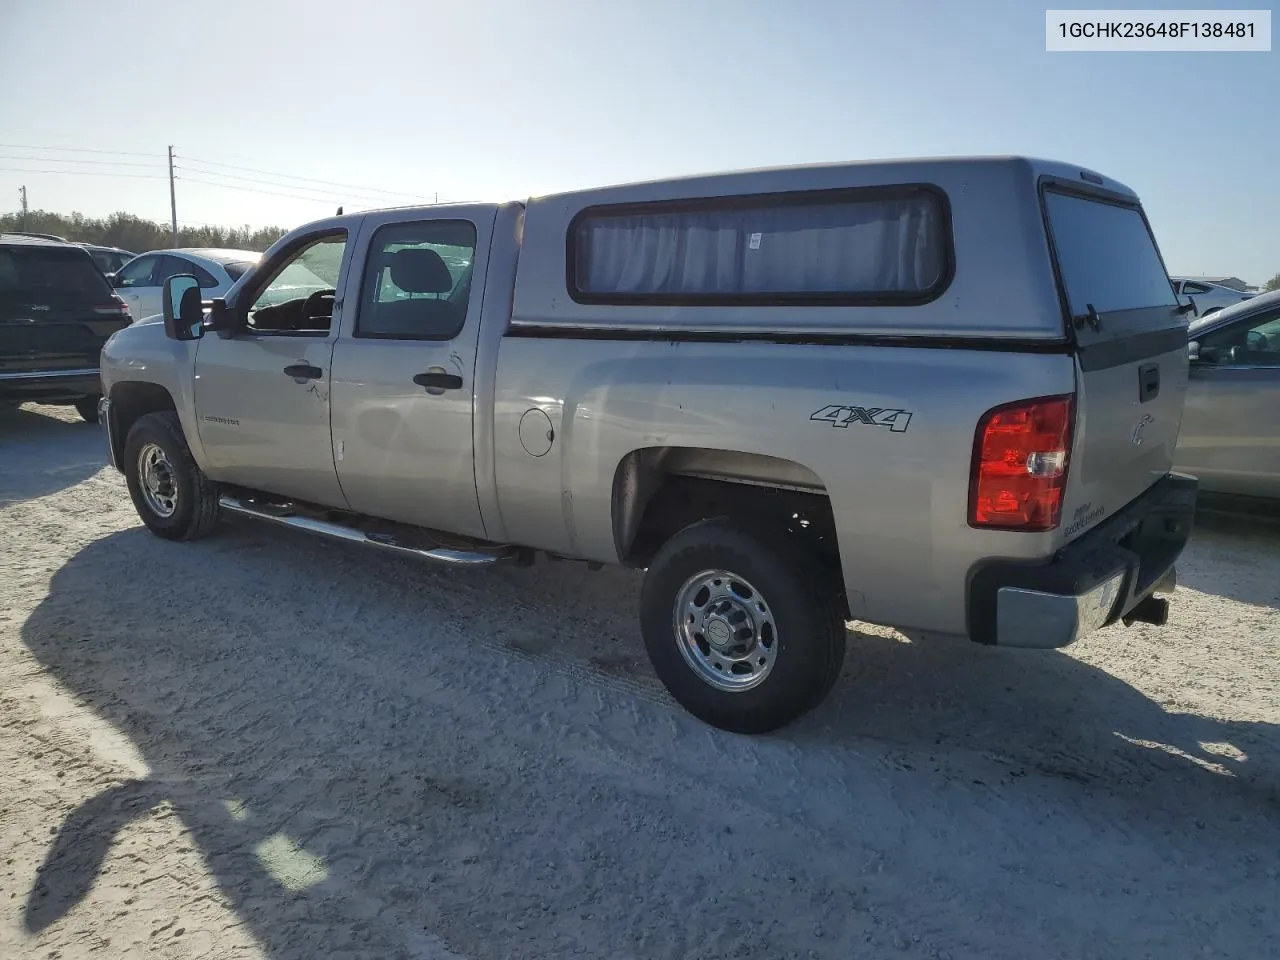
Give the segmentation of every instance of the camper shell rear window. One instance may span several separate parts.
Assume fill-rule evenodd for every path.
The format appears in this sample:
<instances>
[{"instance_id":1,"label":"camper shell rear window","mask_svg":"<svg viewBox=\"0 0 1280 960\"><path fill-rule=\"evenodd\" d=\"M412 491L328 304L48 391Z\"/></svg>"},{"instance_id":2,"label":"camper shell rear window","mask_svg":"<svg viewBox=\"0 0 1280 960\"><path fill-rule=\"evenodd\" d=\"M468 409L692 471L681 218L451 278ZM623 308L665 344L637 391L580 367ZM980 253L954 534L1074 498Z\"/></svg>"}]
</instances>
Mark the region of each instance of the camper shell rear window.
<instances>
[{"instance_id":1,"label":"camper shell rear window","mask_svg":"<svg viewBox=\"0 0 1280 960\"><path fill-rule=\"evenodd\" d=\"M900 186L734 196L589 207L569 224L567 258L569 292L576 302L605 304L728 305L905 305L925 303L939 296L951 280L954 249L946 194L934 186L914 184Z\"/></svg>"},{"instance_id":2,"label":"camper shell rear window","mask_svg":"<svg viewBox=\"0 0 1280 960\"><path fill-rule=\"evenodd\" d=\"M1099 314L1175 306L1176 298L1155 240L1139 204L1047 186L1042 191L1044 210L1055 256L1061 291L1068 314L1075 320L1087 317L1091 308Z\"/></svg>"}]
</instances>

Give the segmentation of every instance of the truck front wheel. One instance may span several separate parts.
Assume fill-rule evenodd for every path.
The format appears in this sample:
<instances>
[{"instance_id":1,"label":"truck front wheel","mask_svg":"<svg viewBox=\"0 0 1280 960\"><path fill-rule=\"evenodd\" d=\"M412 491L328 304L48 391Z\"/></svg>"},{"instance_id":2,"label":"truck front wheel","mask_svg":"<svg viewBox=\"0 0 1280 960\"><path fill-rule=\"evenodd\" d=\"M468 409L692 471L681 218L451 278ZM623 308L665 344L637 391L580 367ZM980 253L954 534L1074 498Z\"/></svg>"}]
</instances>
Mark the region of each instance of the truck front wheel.
<instances>
[{"instance_id":1,"label":"truck front wheel","mask_svg":"<svg viewBox=\"0 0 1280 960\"><path fill-rule=\"evenodd\" d=\"M745 531L726 519L713 519L686 527L661 548L647 570L642 590L641 613L643 639L657 675L678 702L693 715L714 726L737 733L758 734L782 727L815 707L829 693L843 666L846 639L835 580L805 548L789 543L786 534L772 536Z\"/></svg>"},{"instance_id":2,"label":"truck front wheel","mask_svg":"<svg viewBox=\"0 0 1280 960\"><path fill-rule=\"evenodd\" d=\"M142 521L156 535L173 540L191 540L207 535L215 527L218 516L218 494L215 486L201 471L191 455L176 412L162 411L147 414L139 418L128 431L123 458L124 471L131 498Z\"/></svg>"}]
</instances>

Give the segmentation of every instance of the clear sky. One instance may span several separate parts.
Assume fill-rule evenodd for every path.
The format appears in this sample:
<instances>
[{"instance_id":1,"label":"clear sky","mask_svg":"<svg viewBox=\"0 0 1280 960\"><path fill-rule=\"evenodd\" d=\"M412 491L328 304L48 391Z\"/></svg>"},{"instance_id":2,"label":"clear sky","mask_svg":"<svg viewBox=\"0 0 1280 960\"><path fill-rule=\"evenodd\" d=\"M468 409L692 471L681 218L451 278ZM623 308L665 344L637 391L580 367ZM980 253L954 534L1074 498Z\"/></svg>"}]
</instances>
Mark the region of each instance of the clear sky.
<instances>
[{"instance_id":1,"label":"clear sky","mask_svg":"<svg viewBox=\"0 0 1280 960\"><path fill-rule=\"evenodd\" d=\"M1046 53L1044 4L1020 0L826 0L629 0L350 0L170 2L151 0L0 0L0 211L16 209L20 184L28 185L31 207L101 216L119 209L167 222L166 146L176 146L180 221L289 226L330 214L341 201L348 210L415 199L505 199L624 180L774 164L923 155L1022 153L1079 163L1126 182L1142 195L1172 273L1233 274L1259 284L1280 270L1280 46L1270 53ZM15 145L125 151L118 154L19 149ZM1191 7L1266 7L1266 2L1217 4L1204 0ZM360 186L362 193L312 181Z\"/></svg>"}]
</instances>

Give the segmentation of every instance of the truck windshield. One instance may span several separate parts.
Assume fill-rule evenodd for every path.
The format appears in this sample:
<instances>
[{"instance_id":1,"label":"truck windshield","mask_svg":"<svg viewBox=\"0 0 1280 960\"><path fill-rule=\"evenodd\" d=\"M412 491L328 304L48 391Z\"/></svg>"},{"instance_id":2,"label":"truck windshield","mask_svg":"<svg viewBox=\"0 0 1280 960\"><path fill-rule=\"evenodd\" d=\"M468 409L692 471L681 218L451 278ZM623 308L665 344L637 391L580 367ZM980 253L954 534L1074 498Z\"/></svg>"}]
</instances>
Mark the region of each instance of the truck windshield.
<instances>
[{"instance_id":1,"label":"truck windshield","mask_svg":"<svg viewBox=\"0 0 1280 960\"><path fill-rule=\"evenodd\" d=\"M1068 309L1073 318L1087 316L1090 306L1099 313L1176 305L1176 299L1153 238L1139 207L1047 190L1044 201Z\"/></svg>"}]
</instances>

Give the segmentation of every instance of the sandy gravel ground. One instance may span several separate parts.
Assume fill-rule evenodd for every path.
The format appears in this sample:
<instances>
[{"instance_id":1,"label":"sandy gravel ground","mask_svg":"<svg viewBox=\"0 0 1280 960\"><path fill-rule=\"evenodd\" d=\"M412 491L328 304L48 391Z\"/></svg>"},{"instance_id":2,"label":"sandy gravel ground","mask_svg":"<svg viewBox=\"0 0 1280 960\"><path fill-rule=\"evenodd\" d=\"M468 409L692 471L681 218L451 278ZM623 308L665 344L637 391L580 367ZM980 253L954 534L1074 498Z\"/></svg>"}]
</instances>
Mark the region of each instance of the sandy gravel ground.
<instances>
[{"instance_id":1,"label":"sandy gravel ground","mask_svg":"<svg viewBox=\"0 0 1280 960\"><path fill-rule=\"evenodd\" d=\"M729 736L695 722L671 703L650 673L635 626L636 575L569 565L464 573L425 568L243 523L196 544L166 544L140 527L119 477L105 467L101 436L68 410L29 407L0 417L0 958L323 958L724 957L1085 958L1280 957L1280 533L1264 524L1203 521L1183 566L1173 621L1166 629L1111 629L1066 653L1012 652L882 630L853 631L847 671L828 704L798 725L765 739Z\"/></svg>"}]
</instances>

